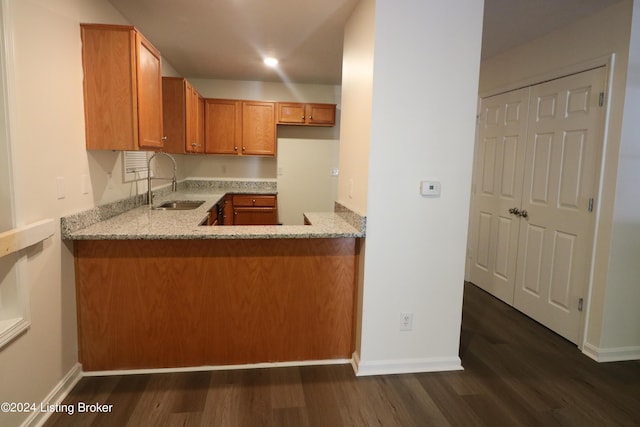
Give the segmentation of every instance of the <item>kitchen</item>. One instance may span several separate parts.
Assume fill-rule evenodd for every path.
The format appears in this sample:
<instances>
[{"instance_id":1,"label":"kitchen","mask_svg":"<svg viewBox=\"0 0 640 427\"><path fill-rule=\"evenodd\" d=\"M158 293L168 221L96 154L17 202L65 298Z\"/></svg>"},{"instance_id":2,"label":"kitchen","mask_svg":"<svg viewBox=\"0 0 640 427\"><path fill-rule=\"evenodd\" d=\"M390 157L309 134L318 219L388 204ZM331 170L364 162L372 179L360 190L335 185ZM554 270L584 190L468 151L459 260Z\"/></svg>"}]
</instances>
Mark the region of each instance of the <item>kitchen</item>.
<instances>
[{"instance_id":1,"label":"kitchen","mask_svg":"<svg viewBox=\"0 0 640 427\"><path fill-rule=\"evenodd\" d=\"M86 145L88 150L161 149L163 154L149 156L148 167L164 158L171 159L172 174L152 173L148 176L146 197L134 196L131 204L137 208L123 212L113 207L97 206L101 212L112 210L111 218L91 212L74 215L72 228L68 217L62 218L65 239L74 240L80 360L85 372L124 369L171 368L303 360L348 359L352 352L357 241L352 237L364 237L363 219L352 230L343 219L345 207L318 220L305 212L304 226L278 225L277 188L254 181L225 182L230 188L207 187L207 181L198 181L193 189L191 180L177 182L177 163L170 153L206 153L244 156L276 156L276 130L281 126L335 126L335 104L205 99L183 78L161 77L161 54L136 28L101 24L81 24L84 83ZM156 358L167 349L192 348L192 343L206 351L200 358L187 349L180 357ZM158 180L171 181L170 201L161 201L158 190L151 185ZM147 328L155 324L192 325L171 335L163 327L157 336ZM269 321L270 313L287 313L287 319ZM192 300L197 294L204 309L193 311ZM106 349L130 349L122 359ZM156 295L149 304L135 297ZM288 351L273 344L284 339L287 343ZM126 339L136 324L146 326ZM119 272L135 272L133 276L115 278ZM129 258L134 263L124 267L117 261ZM155 266L168 265L169 270L147 266L145 258ZM120 309L135 300L137 308ZM192 270L199 273L193 276L176 272ZM334 264L334 258L344 258L345 265ZM155 256L145 257L161 247L165 248ZM106 257L100 268L93 261ZM179 260L173 251L181 245ZM271 271L266 277L254 271ZM167 303L172 309L157 309ZM297 125L300 114L307 118ZM244 334L242 326L251 326ZM240 225L254 225L244 230Z\"/></svg>"},{"instance_id":2,"label":"kitchen","mask_svg":"<svg viewBox=\"0 0 640 427\"><path fill-rule=\"evenodd\" d=\"M359 277L366 277L366 293L359 292L356 338L361 373L459 368L458 347L468 200L468 185L471 175L474 120L462 121L458 117L475 115L481 7L472 1L463 8L444 5L420 5L420 17L427 17L416 23L416 6L380 5L375 30L372 23L373 5L362 1L346 28L345 60L351 74L345 74L339 99L335 85L323 86L323 99L316 94L321 88L314 85L274 85L270 83L213 81L209 84L223 89L210 94L193 79L205 96L232 98L292 100L291 96L276 97L274 90L314 91L307 100L341 105L338 198L355 211L367 215L367 243L360 256L368 260ZM22 223L66 216L144 192L145 182L122 183L122 158L116 153L85 151L79 22L130 23L107 2L97 0L80 2L71 0L57 2L39 1L4 2L3 14L10 16L14 57L13 72L9 74L12 104L13 163L17 212ZM10 396L23 400L56 399L52 389L65 390L81 375L77 352L74 268L72 246L57 235L28 250L22 265L24 286L29 296L31 328L2 350L2 378L13 385ZM241 175L246 166L258 178L277 176L277 165L273 162L208 159L188 155L178 167L181 180L189 169L194 177L213 175L227 178ZM417 186L423 179L439 179L443 183L441 199L422 199ZM414 312L414 332L398 332L398 316L401 311ZM430 59L403 56L397 46L420 50ZM57 198L56 177L64 177L64 198ZM423 100L448 98L454 101L431 106ZM83 192L84 175L91 177L89 192ZM375 79L373 71L374 32L376 36ZM448 48L462 53L452 58ZM433 81L449 81L448 85L434 85ZM463 47L455 40L466 40ZM436 38L436 44L424 42Z\"/></svg>"},{"instance_id":3,"label":"kitchen","mask_svg":"<svg viewBox=\"0 0 640 427\"><path fill-rule=\"evenodd\" d=\"M52 9L43 2L11 2L17 72L13 76L17 90L15 111L18 118L13 130L18 140L15 165L29 165L28 169L16 168L17 193L28 195L20 204L29 214L22 219L28 223L55 214L64 217L145 192L146 182L122 183L122 158L117 152L86 150L83 106L81 46L79 28L81 22L128 24L107 2L95 0L89 3L68 1ZM356 342L371 343L380 348L364 348L369 357L360 360L360 370L364 373L365 361L372 360L370 372L382 367L375 360L397 360L403 354L414 354L406 360L423 360L436 368L460 366L457 354L462 287L425 288L415 283L421 276L410 273L424 261L415 262L415 255L433 253L435 257L430 263L444 266L461 284L464 259L436 248L406 252L403 248L428 247L427 243L409 244L407 236L417 236L416 230L426 226L441 234L446 229L416 221L392 222L388 224L395 232L389 233L378 227L384 236L382 245L372 244L368 233L367 257L386 259L399 258L398 268L405 272L408 283L395 285L400 299L369 295L378 300L394 301L394 310L379 308L386 313L379 317L370 310L355 331ZM417 190L425 165L424 149L410 144L405 148L418 152L402 161L400 177L413 168L411 183L406 190L396 189L392 172L367 183L371 163L364 161L367 152L360 123L370 123L371 110L365 107L371 102L371 71L365 67L350 74L354 91L345 99L344 87L339 99L335 85L276 84L272 83L210 81L209 85L226 89L211 93L193 79L203 96L239 99L299 100L290 93L301 93L308 97L302 101L340 104L340 151L337 201L349 204L351 210L362 214L379 202L367 201L367 187L376 188L384 198L385 210L398 196L411 200L407 207L410 217L435 209L432 218L456 217L465 223L463 209L438 208L445 199L463 207L469 198L462 195L431 201L421 198ZM65 384L80 374L77 344L73 250L70 242L62 242L57 235L32 249L32 266L60 283L56 287L37 281L37 276L30 276L31 329L3 350L3 357L9 357L17 375L20 366L37 356L12 358L23 345L36 346L47 341L45 336L59 336L60 352L51 352L52 361L33 372L40 378L57 378ZM178 163L179 179L184 180L188 169L195 175L206 171L220 177L225 167L228 179L249 168L252 178L277 177L277 165L273 160L251 159L245 163L194 156L185 156L188 167ZM447 328L438 327L428 344L413 332L398 334L398 313L403 310L414 312L414 331L423 329L425 324L450 323ZM370 31L371 3L358 14L365 20L353 23L353 32ZM371 38L355 38L346 51L371 52ZM393 152L401 147L400 141L410 141L414 138L393 130L393 136L379 133L385 139L395 140ZM448 174L435 159L426 161L433 164L433 174L444 181ZM57 198L57 177L63 177L64 198ZM41 381L40 393L45 395L51 390L50 381ZM464 247L462 227L456 227L457 243ZM382 280L390 280L389 272L370 273ZM430 297L419 297L407 288L426 292ZM443 262L443 256L459 258L456 263ZM473 111L475 102L470 95L467 107ZM432 299L435 311L422 306ZM42 176L36 181L28 176L36 172ZM56 105L61 99L66 101L64 109ZM47 73L43 76L40 64L46 64ZM279 96L272 92L276 89L288 93ZM377 124L394 123L391 117ZM89 177L90 187L86 188L84 175ZM388 346L389 341L398 341L398 346ZM358 301L356 307L373 303ZM379 334L387 328L389 337ZM468 177L455 177L466 183ZM393 325L380 328L376 323ZM41 100L34 105L29 99ZM413 301L424 301L417 307ZM417 167L408 168L412 161Z\"/></svg>"}]
</instances>

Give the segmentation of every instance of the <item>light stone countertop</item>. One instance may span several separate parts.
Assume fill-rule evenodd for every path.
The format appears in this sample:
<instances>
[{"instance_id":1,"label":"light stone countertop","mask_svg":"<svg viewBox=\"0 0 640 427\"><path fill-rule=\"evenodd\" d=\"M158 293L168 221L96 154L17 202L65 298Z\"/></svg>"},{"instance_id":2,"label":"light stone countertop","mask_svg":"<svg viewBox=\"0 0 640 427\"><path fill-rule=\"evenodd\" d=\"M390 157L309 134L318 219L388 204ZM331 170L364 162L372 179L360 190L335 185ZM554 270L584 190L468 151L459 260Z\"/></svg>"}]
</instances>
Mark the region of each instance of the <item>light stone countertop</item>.
<instances>
[{"instance_id":1,"label":"light stone countertop","mask_svg":"<svg viewBox=\"0 0 640 427\"><path fill-rule=\"evenodd\" d=\"M71 227L66 225L67 218L62 219L63 238L67 240L112 240L233 239L305 238L321 238L364 237L364 219L336 204L336 212L312 212L303 214L312 225L244 226L199 226L207 218L209 210L227 193L251 193L274 194L274 191L225 191L218 189L209 189L187 188L174 193L166 193L153 202L155 206L167 201L203 200L204 204L194 210L155 210L146 205L135 207L104 220L96 219L89 226Z\"/></svg>"}]
</instances>

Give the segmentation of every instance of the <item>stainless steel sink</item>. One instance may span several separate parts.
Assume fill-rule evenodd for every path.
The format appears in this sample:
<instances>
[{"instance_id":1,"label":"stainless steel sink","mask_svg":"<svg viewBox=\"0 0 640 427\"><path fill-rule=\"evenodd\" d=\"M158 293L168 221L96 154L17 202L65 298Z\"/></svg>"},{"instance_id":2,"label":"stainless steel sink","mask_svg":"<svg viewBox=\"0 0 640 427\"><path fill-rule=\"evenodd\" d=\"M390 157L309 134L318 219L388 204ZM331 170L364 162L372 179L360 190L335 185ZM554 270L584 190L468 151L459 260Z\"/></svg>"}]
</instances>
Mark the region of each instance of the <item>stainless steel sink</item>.
<instances>
[{"instance_id":1,"label":"stainless steel sink","mask_svg":"<svg viewBox=\"0 0 640 427\"><path fill-rule=\"evenodd\" d=\"M201 206L205 201L197 201L187 200L185 201L171 201L165 202L157 206L155 206L151 209L158 210L192 210L197 208Z\"/></svg>"}]
</instances>

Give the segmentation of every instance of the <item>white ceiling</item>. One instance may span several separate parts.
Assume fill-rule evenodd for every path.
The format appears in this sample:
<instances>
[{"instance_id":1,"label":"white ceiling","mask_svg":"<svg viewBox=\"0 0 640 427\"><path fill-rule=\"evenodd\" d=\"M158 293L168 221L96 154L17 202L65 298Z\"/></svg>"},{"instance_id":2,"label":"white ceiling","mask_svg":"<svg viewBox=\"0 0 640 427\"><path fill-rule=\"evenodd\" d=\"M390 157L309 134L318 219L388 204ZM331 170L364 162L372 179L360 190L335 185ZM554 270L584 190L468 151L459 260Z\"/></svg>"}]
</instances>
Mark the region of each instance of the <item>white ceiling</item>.
<instances>
[{"instance_id":1,"label":"white ceiling","mask_svg":"<svg viewBox=\"0 0 640 427\"><path fill-rule=\"evenodd\" d=\"M325 0L319 1L277 0L108 0L158 48L166 59L185 77L269 81L286 81L304 83L340 84L341 76L342 41L344 24L359 0ZM595 12L621 0L485 0L485 10L482 55L486 58L547 33L572 21ZM281 62L276 69L267 69L261 61L264 56L277 56Z\"/></svg>"}]
</instances>

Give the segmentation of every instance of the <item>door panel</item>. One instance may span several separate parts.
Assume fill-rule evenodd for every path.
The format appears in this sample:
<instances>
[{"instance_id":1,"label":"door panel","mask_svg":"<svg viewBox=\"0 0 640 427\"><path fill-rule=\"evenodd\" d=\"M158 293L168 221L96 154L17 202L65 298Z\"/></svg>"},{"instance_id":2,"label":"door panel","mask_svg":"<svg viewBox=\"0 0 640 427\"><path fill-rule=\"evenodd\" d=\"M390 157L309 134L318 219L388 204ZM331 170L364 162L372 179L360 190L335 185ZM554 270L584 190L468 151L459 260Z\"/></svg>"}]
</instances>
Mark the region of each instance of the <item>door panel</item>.
<instances>
[{"instance_id":1,"label":"door panel","mask_svg":"<svg viewBox=\"0 0 640 427\"><path fill-rule=\"evenodd\" d=\"M554 236L553 257L554 260L567 260L570 262L553 262L551 274L549 298L549 302L557 308L566 312L570 311L571 281L571 268L573 256L575 253L576 236L569 234L560 232L556 232Z\"/></svg>"},{"instance_id":2,"label":"door panel","mask_svg":"<svg viewBox=\"0 0 640 427\"><path fill-rule=\"evenodd\" d=\"M524 262L519 267L524 278L523 282L523 289L536 297L540 296L541 267L543 263L543 254L545 253L543 245L545 229L539 226L528 225L525 229L524 238L524 246L522 251L523 255L522 258Z\"/></svg>"},{"instance_id":3,"label":"door panel","mask_svg":"<svg viewBox=\"0 0 640 427\"><path fill-rule=\"evenodd\" d=\"M581 171L583 164L585 144L587 135L585 130L578 130L576 131L570 131L566 133L563 143L563 147L561 171L559 187L559 197L558 202L560 207L567 209L577 209L580 195L580 181Z\"/></svg>"},{"instance_id":4,"label":"door panel","mask_svg":"<svg viewBox=\"0 0 640 427\"><path fill-rule=\"evenodd\" d=\"M518 164L519 159L518 154L518 138L514 136L505 137L502 149L503 163L501 180L501 197L506 198L515 199L516 195L516 184L518 168L522 166Z\"/></svg>"},{"instance_id":5,"label":"door panel","mask_svg":"<svg viewBox=\"0 0 640 427\"><path fill-rule=\"evenodd\" d=\"M524 166L524 159L529 97L529 88L482 99L479 135L472 218L471 246L473 253L470 269L470 280L477 285L506 302L513 304L518 227L517 218L509 213L509 208L520 207Z\"/></svg>"},{"instance_id":6,"label":"door panel","mask_svg":"<svg viewBox=\"0 0 640 427\"><path fill-rule=\"evenodd\" d=\"M528 126L528 140L534 142L527 145L525 166L522 205L529 217L520 219L520 239L517 265L518 269L514 297L514 306L571 341L578 342L583 318L578 310L578 299L585 296L593 241L594 215L588 211L589 199L596 194L597 165L601 155L602 143L602 110L599 106L599 94L604 89L605 72L604 67L533 86L531 90L531 108L535 113L530 116Z\"/></svg>"},{"instance_id":7,"label":"door panel","mask_svg":"<svg viewBox=\"0 0 640 427\"><path fill-rule=\"evenodd\" d=\"M552 156L553 134L541 134L535 136L533 151L532 178L531 198L529 202L547 206L549 199L548 193L549 191L549 182Z\"/></svg>"}]
</instances>

